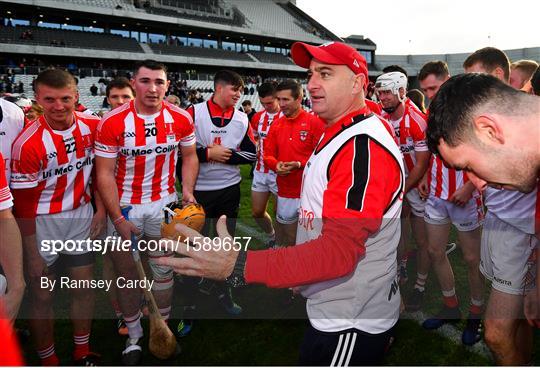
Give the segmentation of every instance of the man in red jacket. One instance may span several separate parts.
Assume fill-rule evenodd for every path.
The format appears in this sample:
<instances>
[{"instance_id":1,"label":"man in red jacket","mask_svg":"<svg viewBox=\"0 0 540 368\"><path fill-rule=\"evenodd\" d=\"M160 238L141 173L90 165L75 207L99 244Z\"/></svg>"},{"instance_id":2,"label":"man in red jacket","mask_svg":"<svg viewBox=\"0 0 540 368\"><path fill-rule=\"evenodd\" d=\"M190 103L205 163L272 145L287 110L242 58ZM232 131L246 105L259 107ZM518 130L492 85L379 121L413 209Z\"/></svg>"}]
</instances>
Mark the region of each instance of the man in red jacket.
<instances>
[{"instance_id":1,"label":"man in red jacket","mask_svg":"<svg viewBox=\"0 0 540 368\"><path fill-rule=\"evenodd\" d=\"M180 243L170 245L185 258L159 258L158 263L172 266L175 271L183 274L227 281L230 285L237 286L246 283L258 283L281 288L299 286L301 292L307 299L306 306L311 325L307 329L300 351L300 365L377 365L381 363L399 316L400 296L397 280L396 251L400 236L400 219L404 182L403 159L389 125L373 114L365 105L364 88L368 74L366 59L353 48L340 42L331 42L317 47L298 42L292 46L291 55L296 64L308 69L308 87L314 112L326 123L325 133L304 168L296 246L292 247L245 252L245 243L239 252L237 243L230 252L232 238L227 234L224 217L219 220L217 229L222 246L206 251L193 242L200 234L182 225L177 225L178 230L190 235L190 246Z\"/></svg>"},{"instance_id":2,"label":"man in red jacket","mask_svg":"<svg viewBox=\"0 0 540 368\"><path fill-rule=\"evenodd\" d=\"M276 229L276 240L278 245L295 245L299 203L302 181L302 175L305 165L317 144L324 130L324 124L320 119L302 109L301 102L303 98L302 88L300 84L293 80L288 80L279 84L276 89L276 94L283 116L276 121L271 127L265 143L264 162L267 167L277 173L277 180L278 194L277 201L276 222L280 224Z\"/></svg>"}]
</instances>

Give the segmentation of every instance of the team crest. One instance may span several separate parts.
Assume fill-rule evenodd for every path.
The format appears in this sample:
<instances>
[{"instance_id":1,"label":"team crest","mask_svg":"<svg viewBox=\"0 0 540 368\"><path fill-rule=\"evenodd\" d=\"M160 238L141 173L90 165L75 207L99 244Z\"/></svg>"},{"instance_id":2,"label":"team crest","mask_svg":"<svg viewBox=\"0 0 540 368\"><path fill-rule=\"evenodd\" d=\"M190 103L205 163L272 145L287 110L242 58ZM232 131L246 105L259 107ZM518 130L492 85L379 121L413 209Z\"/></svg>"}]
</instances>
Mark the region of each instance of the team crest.
<instances>
[{"instance_id":1,"label":"team crest","mask_svg":"<svg viewBox=\"0 0 540 368\"><path fill-rule=\"evenodd\" d=\"M304 131L300 131L300 139L301 141L305 141L307 138L308 132L303 130Z\"/></svg>"}]
</instances>

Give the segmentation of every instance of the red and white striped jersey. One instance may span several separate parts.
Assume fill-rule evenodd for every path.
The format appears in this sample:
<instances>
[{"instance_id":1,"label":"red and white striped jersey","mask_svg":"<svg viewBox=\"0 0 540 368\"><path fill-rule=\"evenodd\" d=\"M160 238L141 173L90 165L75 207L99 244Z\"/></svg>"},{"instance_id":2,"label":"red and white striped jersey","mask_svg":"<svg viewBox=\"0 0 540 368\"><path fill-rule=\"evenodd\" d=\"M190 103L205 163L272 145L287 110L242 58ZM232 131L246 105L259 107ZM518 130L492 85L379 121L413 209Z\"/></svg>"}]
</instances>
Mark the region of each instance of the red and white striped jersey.
<instances>
[{"instance_id":1,"label":"red and white striped jersey","mask_svg":"<svg viewBox=\"0 0 540 368\"><path fill-rule=\"evenodd\" d=\"M53 130L43 116L27 125L12 145L11 185L13 189L15 208L18 216L30 218L44 214L52 214L72 210L90 201L90 184L94 158L94 142L95 130L100 118L74 112L74 123L69 129L62 131Z\"/></svg>"},{"instance_id":2,"label":"red and white striped jersey","mask_svg":"<svg viewBox=\"0 0 540 368\"><path fill-rule=\"evenodd\" d=\"M0 154L0 210L4 210L13 207L13 200L5 175L4 161L1 151Z\"/></svg>"},{"instance_id":3,"label":"red and white striped jersey","mask_svg":"<svg viewBox=\"0 0 540 368\"><path fill-rule=\"evenodd\" d=\"M10 163L12 144L24 127L25 119L22 109L10 102L0 98L0 151L4 158L5 179L9 182L10 178Z\"/></svg>"},{"instance_id":4,"label":"red and white striped jersey","mask_svg":"<svg viewBox=\"0 0 540 368\"><path fill-rule=\"evenodd\" d=\"M381 116L386 119L392 124L404 159L406 177L416 164L415 152L424 152L428 151L425 132L427 128L426 117L415 105L406 100L404 113L401 119L395 121L390 119L390 115L383 111Z\"/></svg>"},{"instance_id":5,"label":"red and white striped jersey","mask_svg":"<svg viewBox=\"0 0 540 368\"><path fill-rule=\"evenodd\" d=\"M153 115L147 116L136 113L133 100L106 114L98 125L95 146L97 156L108 158L117 158L116 173L116 179L120 204L137 204L153 202L175 192L176 173L175 168L178 155L178 145L189 146L196 144L192 118L186 111L164 101L161 110Z\"/></svg>"},{"instance_id":6,"label":"red and white striped jersey","mask_svg":"<svg viewBox=\"0 0 540 368\"><path fill-rule=\"evenodd\" d=\"M283 112L279 111L273 114L268 113L265 109L256 113L252 118L250 123L254 136L257 140L258 149L257 152L257 160L255 170L262 173L268 173L270 170L264 166L264 142L269 132L271 126L274 121L283 116Z\"/></svg>"},{"instance_id":7,"label":"red and white striped jersey","mask_svg":"<svg viewBox=\"0 0 540 368\"><path fill-rule=\"evenodd\" d=\"M446 200L447 200L453 195L455 191L463 186L468 180L467 174L460 170L458 171L454 169L446 167L438 155L432 155L428 171L428 185L430 189L430 195Z\"/></svg>"}]
</instances>

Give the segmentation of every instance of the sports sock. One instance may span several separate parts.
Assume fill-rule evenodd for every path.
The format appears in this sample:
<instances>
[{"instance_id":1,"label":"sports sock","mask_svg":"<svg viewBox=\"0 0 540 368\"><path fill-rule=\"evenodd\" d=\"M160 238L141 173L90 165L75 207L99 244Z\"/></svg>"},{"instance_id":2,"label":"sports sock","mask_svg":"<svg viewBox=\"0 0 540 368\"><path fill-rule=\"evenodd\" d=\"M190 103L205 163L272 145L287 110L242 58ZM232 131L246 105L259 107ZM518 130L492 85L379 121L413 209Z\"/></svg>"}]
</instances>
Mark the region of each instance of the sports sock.
<instances>
[{"instance_id":1,"label":"sports sock","mask_svg":"<svg viewBox=\"0 0 540 368\"><path fill-rule=\"evenodd\" d=\"M471 302L469 311L471 314L480 315L482 314L483 310L483 300L477 300L473 298L471 298Z\"/></svg>"},{"instance_id":2,"label":"sports sock","mask_svg":"<svg viewBox=\"0 0 540 368\"><path fill-rule=\"evenodd\" d=\"M137 312L137 314L133 316L125 316L124 318L126 322L126 326L128 327L128 333L130 338L133 339L138 339L142 337L143 335L143 331L140 320L141 316L141 312Z\"/></svg>"},{"instance_id":3,"label":"sports sock","mask_svg":"<svg viewBox=\"0 0 540 368\"><path fill-rule=\"evenodd\" d=\"M425 274L417 273L417 278L415 282L414 289L416 289L421 292L424 292L425 290L425 285L427 280L428 274Z\"/></svg>"},{"instance_id":4,"label":"sports sock","mask_svg":"<svg viewBox=\"0 0 540 368\"><path fill-rule=\"evenodd\" d=\"M73 337L74 341L75 347L73 355L74 360L78 360L89 354L90 350L89 345L90 333L83 334L79 334L75 333Z\"/></svg>"},{"instance_id":5,"label":"sports sock","mask_svg":"<svg viewBox=\"0 0 540 368\"><path fill-rule=\"evenodd\" d=\"M60 362L55 352L55 348L54 343L48 347L44 349L40 350L37 351L39 357L41 361L43 366L58 366Z\"/></svg>"},{"instance_id":6,"label":"sports sock","mask_svg":"<svg viewBox=\"0 0 540 368\"><path fill-rule=\"evenodd\" d=\"M449 308L456 308L458 305L458 300L455 291L455 289L453 289L446 291L442 290L444 306L445 305Z\"/></svg>"}]
</instances>

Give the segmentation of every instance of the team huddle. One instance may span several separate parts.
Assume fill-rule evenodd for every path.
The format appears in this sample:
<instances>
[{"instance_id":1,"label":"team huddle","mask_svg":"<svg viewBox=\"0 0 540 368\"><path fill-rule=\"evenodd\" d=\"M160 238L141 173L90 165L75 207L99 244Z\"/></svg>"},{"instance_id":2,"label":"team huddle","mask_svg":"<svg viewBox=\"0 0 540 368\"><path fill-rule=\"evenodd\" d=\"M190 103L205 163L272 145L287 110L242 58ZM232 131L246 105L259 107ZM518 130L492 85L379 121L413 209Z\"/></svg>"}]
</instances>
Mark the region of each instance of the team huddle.
<instances>
[{"instance_id":1,"label":"team huddle","mask_svg":"<svg viewBox=\"0 0 540 368\"><path fill-rule=\"evenodd\" d=\"M54 288L43 288L44 279L52 285L61 273L75 282L93 280L96 254L88 249L53 251L40 245L52 239L69 240L103 239L109 235L136 241L161 241L164 218L171 209L198 203L205 210L206 220L199 233L180 224L175 228L189 238L202 237L234 238L240 202L240 165L253 165L251 192L252 215L263 234L266 249L257 251L190 251L187 245L144 252L146 271L160 316L166 323L171 315L175 272L191 277L231 315L241 315L242 307L233 300L233 288L250 282L291 289L307 298L307 313L311 323L300 348L300 365L379 365L393 338L394 327L402 313L422 310L430 268L435 272L442 299L441 311L423 321L423 327L431 330L462 319L453 270L448 255L457 245L448 243L451 227L455 227L469 285L470 301L461 342L474 346L483 336L498 364L532 364L533 326L537 321L537 265L539 201L538 175L526 187L486 186L475 167L438 140L447 141L443 113L458 115L461 110L445 111L457 94L445 93L445 86L461 76L452 78L444 61L427 62L418 73L419 86L432 103L428 110L409 94L407 71L397 65L386 68L373 84L374 100L368 99L369 81L366 61L354 48L338 42L315 46L297 42L290 48L293 61L308 70L307 86L313 111L303 110L304 88L295 80L262 83L257 89L263 109L250 116L236 108L245 85L239 74L225 69L215 74L213 97L184 110L165 100L169 84L166 65L150 60L138 62L131 80L116 78L106 88L111 110L101 118L76 111L79 97L74 76L60 69L44 70L34 81L35 100L43 109L42 116L27 122L20 108L1 99L0 206L2 237L0 245L0 300L7 318L15 321L26 285L29 298L29 325L34 347L43 365L60 365L54 341ZM118 332L126 336L126 346L120 349L124 365L138 365L142 357L143 294L131 251L110 251L103 254L103 279L127 281L138 287L108 287L108 298L118 318ZM539 72L527 76L498 49L486 47L470 55L463 65L465 73L484 73L472 75L463 90L484 83L518 101L521 115L538 117L539 98L505 84L534 91ZM100 356L89 347L95 299L92 289L75 287L70 291L74 349L73 365L98 365ZM401 295L399 288L408 285L407 260L411 233L416 243L416 272L412 292ZM183 337L192 329L192 321L185 318L175 330ZM275 216L268 214L268 201L275 197ZM488 300L484 301L486 279L492 282Z\"/></svg>"}]
</instances>

